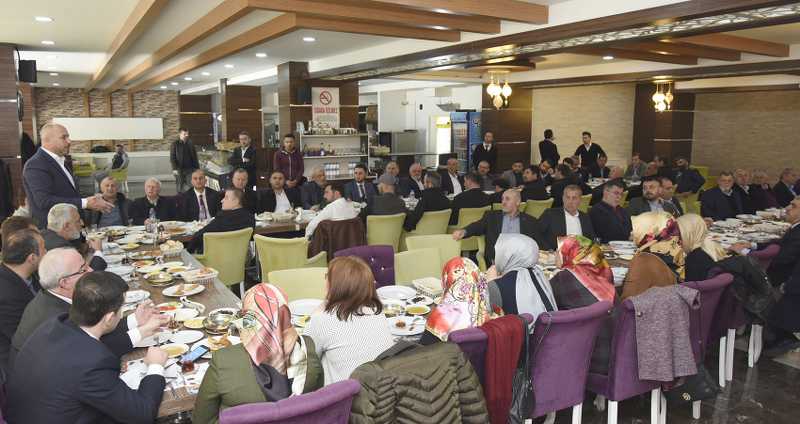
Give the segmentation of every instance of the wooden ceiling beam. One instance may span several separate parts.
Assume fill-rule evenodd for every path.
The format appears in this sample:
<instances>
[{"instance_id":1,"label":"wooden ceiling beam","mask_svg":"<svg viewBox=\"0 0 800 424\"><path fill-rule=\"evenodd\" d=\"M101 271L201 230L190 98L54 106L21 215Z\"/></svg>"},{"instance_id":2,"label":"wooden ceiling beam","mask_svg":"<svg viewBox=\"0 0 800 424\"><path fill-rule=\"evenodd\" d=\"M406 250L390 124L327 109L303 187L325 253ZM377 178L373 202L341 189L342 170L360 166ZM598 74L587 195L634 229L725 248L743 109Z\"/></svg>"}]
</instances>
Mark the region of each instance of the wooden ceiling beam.
<instances>
[{"instance_id":1,"label":"wooden ceiling beam","mask_svg":"<svg viewBox=\"0 0 800 424\"><path fill-rule=\"evenodd\" d=\"M334 2L328 2L320 0L249 0L250 6L254 8L289 13L293 13L345 20L352 20L361 22L386 23L394 25L456 30L480 33L500 33L500 20L498 19L426 12L376 3L363 1L338 0Z\"/></svg>"},{"instance_id":2,"label":"wooden ceiling beam","mask_svg":"<svg viewBox=\"0 0 800 424\"><path fill-rule=\"evenodd\" d=\"M579 48L566 51L568 53L572 53L599 56L604 56L609 55L617 58L646 61L664 63L688 65L697 65L697 57L685 56L678 55L653 53L631 50L626 50L618 48L611 48L601 47L593 48Z\"/></svg>"},{"instance_id":3,"label":"wooden ceiling beam","mask_svg":"<svg viewBox=\"0 0 800 424\"><path fill-rule=\"evenodd\" d=\"M456 14L463 14L490 17L505 20L535 24L546 24L548 20L548 6L516 0L494 0L490 1L480 0L372 0L376 2L416 8L440 13L447 11Z\"/></svg>"},{"instance_id":4,"label":"wooden ceiling beam","mask_svg":"<svg viewBox=\"0 0 800 424\"><path fill-rule=\"evenodd\" d=\"M742 52L775 57L789 57L789 45L721 33L713 33L711 34L699 35L675 39L679 42L721 49L738 51Z\"/></svg>"},{"instance_id":5,"label":"wooden ceiling beam","mask_svg":"<svg viewBox=\"0 0 800 424\"><path fill-rule=\"evenodd\" d=\"M622 44L617 46L621 48L644 51L655 53L663 53L698 57L726 61L737 61L741 60L741 53L736 51L726 50L694 45L675 42L659 42L649 41L627 44Z\"/></svg>"},{"instance_id":6,"label":"wooden ceiling beam","mask_svg":"<svg viewBox=\"0 0 800 424\"><path fill-rule=\"evenodd\" d=\"M144 61L109 86L106 91L112 92L121 89L128 83L139 78L154 67L172 58L218 31L251 11L248 5L248 0L225 0L201 18L193 23L152 54Z\"/></svg>"},{"instance_id":7,"label":"wooden ceiling beam","mask_svg":"<svg viewBox=\"0 0 800 424\"><path fill-rule=\"evenodd\" d=\"M104 78L117 61L123 54L143 33L152 23L159 14L163 8L168 2L167 0L140 0L119 31L112 42L106 60L99 69L95 72L90 80L85 87L86 90L91 90Z\"/></svg>"},{"instance_id":8,"label":"wooden ceiling beam","mask_svg":"<svg viewBox=\"0 0 800 424\"><path fill-rule=\"evenodd\" d=\"M452 42L460 41L461 37L460 31L450 30L443 30L409 27L390 25L377 25L366 23L323 18L312 16L299 15L297 18L297 28L373 35L405 38Z\"/></svg>"},{"instance_id":9,"label":"wooden ceiling beam","mask_svg":"<svg viewBox=\"0 0 800 424\"><path fill-rule=\"evenodd\" d=\"M135 85L130 90L135 92L145 90L157 84L186 73L246 49L266 42L296 30L296 14L287 13L274 18L267 22L219 44L189 59Z\"/></svg>"}]
</instances>

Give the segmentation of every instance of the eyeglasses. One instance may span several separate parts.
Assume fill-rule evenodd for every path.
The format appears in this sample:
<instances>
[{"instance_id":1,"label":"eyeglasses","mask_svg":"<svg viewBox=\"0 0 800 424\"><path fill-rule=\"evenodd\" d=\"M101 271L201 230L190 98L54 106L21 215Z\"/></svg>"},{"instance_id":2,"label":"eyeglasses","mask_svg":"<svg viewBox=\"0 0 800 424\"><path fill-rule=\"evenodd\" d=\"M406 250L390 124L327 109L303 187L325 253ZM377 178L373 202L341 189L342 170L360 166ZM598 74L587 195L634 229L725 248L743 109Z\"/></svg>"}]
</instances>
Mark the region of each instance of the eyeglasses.
<instances>
[{"instance_id":1,"label":"eyeglasses","mask_svg":"<svg viewBox=\"0 0 800 424\"><path fill-rule=\"evenodd\" d=\"M75 276L81 275L87 272L88 272L88 264L84 261L79 270L73 273L66 276L60 278L59 280L63 280L71 278Z\"/></svg>"}]
</instances>

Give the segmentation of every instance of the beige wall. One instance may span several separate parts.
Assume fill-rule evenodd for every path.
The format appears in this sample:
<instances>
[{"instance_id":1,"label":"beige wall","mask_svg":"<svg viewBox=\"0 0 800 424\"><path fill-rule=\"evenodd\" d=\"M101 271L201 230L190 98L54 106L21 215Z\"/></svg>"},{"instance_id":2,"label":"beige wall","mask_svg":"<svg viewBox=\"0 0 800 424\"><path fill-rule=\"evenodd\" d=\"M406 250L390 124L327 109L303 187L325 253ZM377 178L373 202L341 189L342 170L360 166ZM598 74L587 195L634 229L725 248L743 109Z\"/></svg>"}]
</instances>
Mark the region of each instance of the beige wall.
<instances>
[{"instance_id":1,"label":"beige wall","mask_svg":"<svg viewBox=\"0 0 800 424\"><path fill-rule=\"evenodd\" d=\"M594 141L603 147L609 157L609 164L620 165L626 164L632 152L633 136L633 124L635 97L635 84L610 84L602 85L533 89L533 112L531 160L538 163L540 159L538 149L538 143L543 137L544 130L548 128L553 129L561 156L572 155L581 142L581 132L586 130L592 133Z\"/></svg>"},{"instance_id":2,"label":"beige wall","mask_svg":"<svg viewBox=\"0 0 800 424\"><path fill-rule=\"evenodd\" d=\"M709 93L696 95L694 124L694 137L692 155L694 164L709 166L712 174L741 167L751 168L763 168L775 179L783 167L797 167L800 154L800 90L733 93Z\"/></svg>"}]
</instances>

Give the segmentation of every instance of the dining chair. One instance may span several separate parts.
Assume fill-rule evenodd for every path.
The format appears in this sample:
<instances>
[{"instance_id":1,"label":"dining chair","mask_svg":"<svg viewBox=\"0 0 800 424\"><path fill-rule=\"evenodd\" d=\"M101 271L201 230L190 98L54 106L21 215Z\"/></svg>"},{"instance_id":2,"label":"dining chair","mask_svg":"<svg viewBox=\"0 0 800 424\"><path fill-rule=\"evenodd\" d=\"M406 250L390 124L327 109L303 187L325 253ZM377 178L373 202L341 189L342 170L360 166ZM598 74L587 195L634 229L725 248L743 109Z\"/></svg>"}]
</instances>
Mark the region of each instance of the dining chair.
<instances>
[{"instance_id":1,"label":"dining chair","mask_svg":"<svg viewBox=\"0 0 800 424\"><path fill-rule=\"evenodd\" d=\"M752 323L748 345L748 367L752 368L758 361L763 348L763 325ZM751 251L748 256L755 258L758 262L761 268L766 272L774 258L780 253L781 249L780 244L773 243L761 250Z\"/></svg>"},{"instance_id":2,"label":"dining chair","mask_svg":"<svg viewBox=\"0 0 800 424\"><path fill-rule=\"evenodd\" d=\"M240 297L243 298L244 292L245 267L247 262L250 242L253 232L253 228L246 228L235 231L203 234L203 253L194 257L205 266L216 269L219 273L218 278L228 287L238 284Z\"/></svg>"},{"instance_id":3,"label":"dining chair","mask_svg":"<svg viewBox=\"0 0 800 424\"><path fill-rule=\"evenodd\" d=\"M461 247L459 241L454 240L450 234L441 234L439 235L431 235L411 236L406 239L408 250L413 250L433 247L439 250L440 265L440 269L443 269L444 265L452 258L460 256L461 252Z\"/></svg>"},{"instance_id":4,"label":"dining chair","mask_svg":"<svg viewBox=\"0 0 800 424\"><path fill-rule=\"evenodd\" d=\"M484 273L487 269L487 263L485 259L486 243L485 236L478 236L478 250L476 254L479 269Z\"/></svg>"},{"instance_id":5,"label":"dining chair","mask_svg":"<svg viewBox=\"0 0 800 424\"><path fill-rule=\"evenodd\" d=\"M410 250L394 254L395 274L395 280L396 284L410 286L413 280L428 277L441 278L442 271L439 249L431 247L429 248Z\"/></svg>"},{"instance_id":6,"label":"dining chair","mask_svg":"<svg viewBox=\"0 0 800 424\"><path fill-rule=\"evenodd\" d=\"M487 349L488 337L485 331L477 327L472 327L454 331L448 335L448 341L457 344L470 362L478 377L482 385L485 383L485 357Z\"/></svg>"},{"instance_id":7,"label":"dining chair","mask_svg":"<svg viewBox=\"0 0 800 424\"><path fill-rule=\"evenodd\" d=\"M327 267L311 267L307 268L286 269L275 271L271 271L268 276L268 281L272 284L282 289L285 293L289 301L300 299L325 299L326 291L326 285L325 280L327 272Z\"/></svg>"},{"instance_id":8,"label":"dining chair","mask_svg":"<svg viewBox=\"0 0 800 424\"><path fill-rule=\"evenodd\" d=\"M364 260L371 267L376 283L376 288L395 284L395 274L394 251L391 245L359 246L340 250L334 253L334 257L351 256L355 256Z\"/></svg>"},{"instance_id":9,"label":"dining chair","mask_svg":"<svg viewBox=\"0 0 800 424\"><path fill-rule=\"evenodd\" d=\"M422 217L413 231L403 231L400 242L400 251L403 251L407 249L405 240L407 237L421 235L443 234L447 234L447 228L452 210L450 209L444 209L446 210L424 212Z\"/></svg>"},{"instance_id":10,"label":"dining chair","mask_svg":"<svg viewBox=\"0 0 800 424\"><path fill-rule=\"evenodd\" d=\"M524 213L527 205L526 202L521 202L519 205L518 209L519 213ZM502 210L502 203L493 203L492 206L492 210Z\"/></svg>"},{"instance_id":11,"label":"dining chair","mask_svg":"<svg viewBox=\"0 0 800 424\"><path fill-rule=\"evenodd\" d=\"M400 238L403 231L403 224L406 216L405 212L392 215L368 215L366 220L367 224L367 245L391 245L395 251L399 251Z\"/></svg>"},{"instance_id":12,"label":"dining chair","mask_svg":"<svg viewBox=\"0 0 800 424\"><path fill-rule=\"evenodd\" d=\"M588 213L589 208L592 196L592 194L587 194L581 196L580 204L578 208L581 212Z\"/></svg>"},{"instance_id":13,"label":"dining chair","mask_svg":"<svg viewBox=\"0 0 800 424\"><path fill-rule=\"evenodd\" d=\"M529 214L535 218L540 218L544 211L552 206L554 199L550 199L542 200L528 200L526 203L525 213Z\"/></svg>"},{"instance_id":14,"label":"dining chair","mask_svg":"<svg viewBox=\"0 0 800 424\"><path fill-rule=\"evenodd\" d=\"M485 212L490 210L490 206L484 206L486 207L474 208L463 208L459 210L459 214L457 224L448 226L448 233L452 234L455 230L464 228L468 225L481 219L485 213ZM477 238L473 237L471 237L460 240L460 251L472 251L477 250Z\"/></svg>"},{"instance_id":15,"label":"dining chair","mask_svg":"<svg viewBox=\"0 0 800 424\"><path fill-rule=\"evenodd\" d=\"M313 267L323 267L327 266L327 252L322 252L311 258L307 258L308 247L309 241L303 237L287 239L267 237L260 235L255 235L254 237L262 282L266 279L271 271L294 268Z\"/></svg>"},{"instance_id":16,"label":"dining chair","mask_svg":"<svg viewBox=\"0 0 800 424\"><path fill-rule=\"evenodd\" d=\"M272 423L295 424L324 423L333 424L347 424L349 420L351 407L354 398L359 392L361 388L359 381L351 379L334 383L312 392L291 397L274 402L264 402L240 405L222 410L219 417L221 424L265 424Z\"/></svg>"},{"instance_id":17,"label":"dining chair","mask_svg":"<svg viewBox=\"0 0 800 424\"><path fill-rule=\"evenodd\" d=\"M118 168L109 170L109 176L113 178L124 193L129 193L128 180L128 168Z\"/></svg>"},{"instance_id":18,"label":"dining chair","mask_svg":"<svg viewBox=\"0 0 800 424\"><path fill-rule=\"evenodd\" d=\"M757 260L762 269L765 271L768 269L773 259L780 253L781 249L780 244L774 243L765 247L764 249L751 251L748 256L749 256Z\"/></svg>"}]
</instances>

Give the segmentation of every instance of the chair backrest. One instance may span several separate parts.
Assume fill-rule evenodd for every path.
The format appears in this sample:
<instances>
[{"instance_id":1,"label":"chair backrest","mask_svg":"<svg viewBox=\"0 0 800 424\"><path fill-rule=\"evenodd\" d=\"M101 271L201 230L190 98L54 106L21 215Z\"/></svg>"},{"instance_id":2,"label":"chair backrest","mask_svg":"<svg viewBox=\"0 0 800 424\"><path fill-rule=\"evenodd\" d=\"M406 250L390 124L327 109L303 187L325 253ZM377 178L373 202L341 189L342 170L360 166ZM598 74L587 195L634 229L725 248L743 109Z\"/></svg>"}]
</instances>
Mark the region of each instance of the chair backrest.
<instances>
[{"instance_id":1,"label":"chair backrest","mask_svg":"<svg viewBox=\"0 0 800 424\"><path fill-rule=\"evenodd\" d=\"M779 244L771 244L762 250L752 251L748 255L754 258L758 261L763 270L766 270L770 265L773 259L779 254L781 249Z\"/></svg>"},{"instance_id":2,"label":"chair backrest","mask_svg":"<svg viewBox=\"0 0 800 424\"><path fill-rule=\"evenodd\" d=\"M531 371L534 385L535 403L532 416L535 417L579 404L583 402L589 368L596 337L605 321L608 317L613 306L611 302L603 301L584 307L538 315L533 332L530 336Z\"/></svg>"},{"instance_id":3,"label":"chair backrest","mask_svg":"<svg viewBox=\"0 0 800 424\"><path fill-rule=\"evenodd\" d=\"M394 251L398 251L400 241L400 237L403 231L403 224L406 216L405 212L392 215L367 215L367 241L368 245L389 245L393 247Z\"/></svg>"},{"instance_id":4,"label":"chair backrest","mask_svg":"<svg viewBox=\"0 0 800 424\"><path fill-rule=\"evenodd\" d=\"M261 270L261 279L266 278L270 272L284 269L299 268L305 266L307 260L308 240L303 237L287 239L275 238L259 235L255 235L254 238Z\"/></svg>"},{"instance_id":5,"label":"chair backrest","mask_svg":"<svg viewBox=\"0 0 800 424\"><path fill-rule=\"evenodd\" d=\"M592 194L581 195L581 200L578 209L584 213L588 213L589 208L592 196Z\"/></svg>"},{"instance_id":6,"label":"chair backrest","mask_svg":"<svg viewBox=\"0 0 800 424\"><path fill-rule=\"evenodd\" d=\"M364 223L360 217L344 220L325 220L319 223L310 242L308 257L314 256L325 251L328 257L332 257L336 251L353 247L366 245L366 232Z\"/></svg>"},{"instance_id":7,"label":"chair backrest","mask_svg":"<svg viewBox=\"0 0 800 424\"><path fill-rule=\"evenodd\" d=\"M550 199L542 200L529 200L526 202L525 213L526 213L538 219L544 211L552 206L554 199Z\"/></svg>"},{"instance_id":8,"label":"chair backrest","mask_svg":"<svg viewBox=\"0 0 800 424\"><path fill-rule=\"evenodd\" d=\"M459 210L458 222L456 226L460 229L462 229L468 225L481 219L485 213L485 212L490 210L490 206L484 206L486 207L472 208L463 208Z\"/></svg>"},{"instance_id":9,"label":"chair backrest","mask_svg":"<svg viewBox=\"0 0 800 424\"><path fill-rule=\"evenodd\" d=\"M456 343L469 360L479 379L482 385L484 384L485 370L485 356L487 348L488 336L482 329L475 327L452 331L448 336L448 342Z\"/></svg>"},{"instance_id":10,"label":"chair backrest","mask_svg":"<svg viewBox=\"0 0 800 424\"><path fill-rule=\"evenodd\" d=\"M527 202L521 202L518 207L519 212L521 213L525 212L527 206ZM492 206L492 210L502 210L502 203L493 203Z\"/></svg>"},{"instance_id":11,"label":"chair backrest","mask_svg":"<svg viewBox=\"0 0 800 424\"><path fill-rule=\"evenodd\" d=\"M387 244L382 246L361 246L340 250L335 253L335 257L346 256L355 256L363 259L370 265L378 288L387 285L394 285L395 281L394 249Z\"/></svg>"},{"instance_id":12,"label":"chair backrest","mask_svg":"<svg viewBox=\"0 0 800 424\"><path fill-rule=\"evenodd\" d=\"M396 284L405 285L410 285L413 280L421 278L430 277L441 278L442 269L439 251L437 248L424 248L399 252L394 255L395 273L395 280Z\"/></svg>"},{"instance_id":13,"label":"chair backrest","mask_svg":"<svg viewBox=\"0 0 800 424\"><path fill-rule=\"evenodd\" d=\"M698 171L698 173L706 179L709 177L709 166L691 165L690 168Z\"/></svg>"},{"instance_id":14,"label":"chair backrest","mask_svg":"<svg viewBox=\"0 0 800 424\"><path fill-rule=\"evenodd\" d=\"M117 183L121 183L127 180L128 178L128 169L126 168L116 168L118 169L113 169L109 170L109 176L111 176Z\"/></svg>"},{"instance_id":15,"label":"chair backrest","mask_svg":"<svg viewBox=\"0 0 800 424\"><path fill-rule=\"evenodd\" d=\"M692 337L693 343L699 343L698 350L700 357L703 358L711 341L709 338L711 330L720 300L724 291L733 282L733 276L728 273L724 273L707 280L692 282L684 282L685 286L696 289L700 292L699 329L695 326L692 327L693 332Z\"/></svg>"},{"instance_id":16,"label":"chair backrest","mask_svg":"<svg viewBox=\"0 0 800 424\"><path fill-rule=\"evenodd\" d=\"M287 269L269 272L268 281L272 284L279 287L284 290L289 301L308 298L315 299L325 299L326 291L325 275L328 269L324 267L311 267L305 268Z\"/></svg>"},{"instance_id":17,"label":"chair backrest","mask_svg":"<svg viewBox=\"0 0 800 424\"><path fill-rule=\"evenodd\" d=\"M407 233L409 235L419 235L442 234L446 234L450 216L452 211L451 208L439 211L432 211L424 212L422 217L413 231Z\"/></svg>"},{"instance_id":18,"label":"chair backrest","mask_svg":"<svg viewBox=\"0 0 800 424\"><path fill-rule=\"evenodd\" d=\"M221 424L263 424L272 423L295 424L308 424L317 423L344 424L348 423L353 399L359 392L361 388L359 381L349 379L329 385L310 393L294 396L274 402L266 402L242 405L222 410L219 417Z\"/></svg>"},{"instance_id":19,"label":"chair backrest","mask_svg":"<svg viewBox=\"0 0 800 424\"><path fill-rule=\"evenodd\" d=\"M219 272L219 278L225 285L229 286L244 281L245 273L245 267L248 257L249 243L253 233L253 228L245 228L240 230L218 233L204 233L203 237L204 253L204 258L203 263L207 266L214 268Z\"/></svg>"},{"instance_id":20,"label":"chair backrest","mask_svg":"<svg viewBox=\"0 0 800 424\"><path fill-rule=\"evenodd\" d=\"M460 256L461 248L459 241L454 240L451 234L442 234L440 235L432 235L410 236L406 238L406 243L409 250L414 250L432 247L439 249L440 269L444 267L445 263L454 257Z\"/></svg>"}]
</instances>

